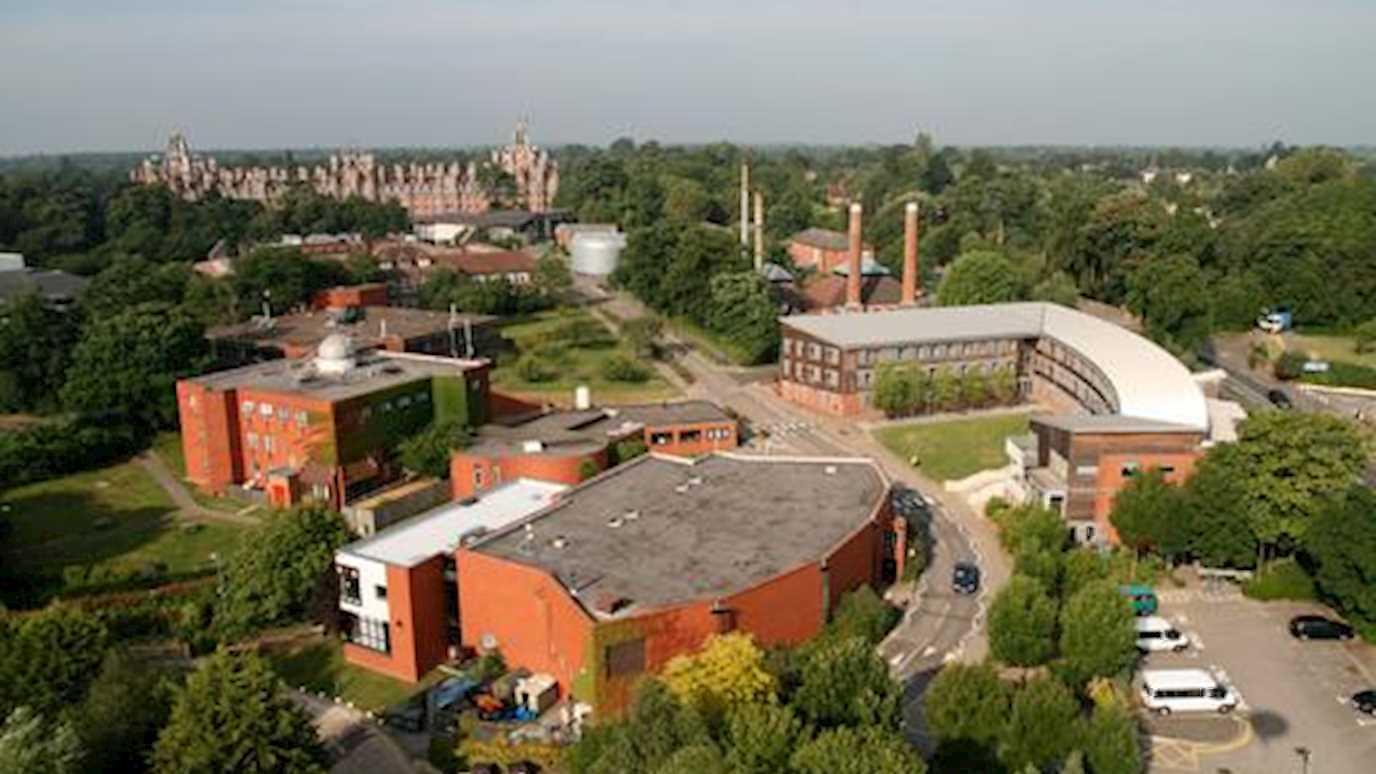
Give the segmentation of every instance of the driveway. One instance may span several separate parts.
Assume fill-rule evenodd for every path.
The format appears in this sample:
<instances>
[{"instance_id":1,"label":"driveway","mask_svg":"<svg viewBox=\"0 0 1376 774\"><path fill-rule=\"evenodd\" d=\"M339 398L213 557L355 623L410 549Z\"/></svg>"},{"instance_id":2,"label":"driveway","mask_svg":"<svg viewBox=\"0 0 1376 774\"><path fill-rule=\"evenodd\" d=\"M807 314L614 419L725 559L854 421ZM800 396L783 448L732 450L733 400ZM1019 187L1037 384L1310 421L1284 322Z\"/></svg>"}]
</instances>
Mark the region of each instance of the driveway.
<instances>
[{"instance_id":1,"label":"driveway","mask_svg":"<svg viewBox=\"0 0 1376 774\"><path fill-rule=\"evenodd\" d=\"M332 774L412 774L415 770L410 758L385 731L358 711L299 691L292 691L292 696L310 715L322 740L337 760L331 769Z\"/></svg>"},{"instance_id":2,"label":"driveway","mask_svg":"<svg viewBox=\"0 0 1376 774\"><path fill-rule=\"evenodd\" d=\"M1359 774L1376 771L1376 719L1358 715L1343 703L1356 690L1376 687L1375 676L1363 661L1372 647L1358 642L1344 643L1293 640L1286 629L1289 618L1300 613L1327 612L1315 605L1284 602L1262 603L1244 598L1237 591L1160 590L1163 614L1195 637L1198 647L1181 654L1154 654L1143 668L1194 666L1217 669L1232 683L1242 698L1237 717L1246 724L1229 740L1219 725L1232 722L1215 716L1197 717L1174 716L1167 721L1148 720L1155 735L1150 772L1206 771L1261 772L1302 771L1297 748L1310 750L1310 771L1331 774Z\"/></svg>"}]
</instances>

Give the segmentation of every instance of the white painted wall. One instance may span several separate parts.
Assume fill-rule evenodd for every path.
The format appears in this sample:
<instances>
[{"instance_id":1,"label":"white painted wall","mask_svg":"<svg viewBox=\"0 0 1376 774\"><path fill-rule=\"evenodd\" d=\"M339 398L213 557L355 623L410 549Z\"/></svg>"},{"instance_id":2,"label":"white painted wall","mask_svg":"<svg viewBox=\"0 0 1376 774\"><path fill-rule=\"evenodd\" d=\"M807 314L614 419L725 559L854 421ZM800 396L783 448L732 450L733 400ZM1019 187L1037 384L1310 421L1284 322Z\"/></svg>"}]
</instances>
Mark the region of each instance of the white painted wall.
<instances>
[{"instance_id":1,"label":"white painted wall","mask_svg":"<svg viewBox=\"0 0 1376 774\"><path fill-rule=\"evenodd\" d=\"M376 586L387 587L387 578L386 565L379 561L343 552L337 552L335 558L336 565L355 568L359 571L361 603L357 605L345 602L341 597L339 604L340 609L359 616L385 621L391 621L389 600L377 598Z\"/></svg>"}]
</instances>

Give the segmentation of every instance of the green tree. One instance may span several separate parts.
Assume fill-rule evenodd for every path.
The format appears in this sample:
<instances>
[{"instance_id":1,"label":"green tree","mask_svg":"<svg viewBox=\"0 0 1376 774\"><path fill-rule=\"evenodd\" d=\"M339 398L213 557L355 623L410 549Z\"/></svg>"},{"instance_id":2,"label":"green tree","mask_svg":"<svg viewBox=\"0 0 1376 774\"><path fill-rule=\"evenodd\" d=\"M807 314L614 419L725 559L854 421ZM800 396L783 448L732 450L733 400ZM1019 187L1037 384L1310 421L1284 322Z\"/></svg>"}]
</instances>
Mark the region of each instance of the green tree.
<instances>
[{"instance_id":1,"label":"green tree","mask_svg":"<svg viewBox=\"0 0 1376 774\"><path fill-rule=\"evenodd\" d=\"M805 727L791 707L774 704L750 703L737 706L728 714L723 740L727 753L726 761L731 771L741 774L771 774L787 770L790 756L806 735Z\"/></svg>"},{"instance_id":2,"label":"green tree","mask_svg":"<svg viewBox=\"0 0 1376 774\"><path fill-rule=\"evenodd\" d=\"M731 774L731 770L727 768L720 750L716 745L708 741L681 748L677 750L655 770L655 774Z\"/></svg>"},{"instance_id":3,"label":"green tree","mask_svg":"<svg viewBox=\"0 0 1376 774\"><path fill-rule=\"evenodd\" d=\"M861 728L842 727L822 731L815 738L800 745L791 760L793 770L800 774L924 774L926 766L913 747L894 731L870 726Z\"/></svg>"},{"instance_id":4,"label":"green tree","mask_svg":"<svg viewBox=\"0 0 1376 774\"><path fill-rule=\"evenodd\" d=\"M1121 303L1126 293L1127 278L1138 264L1152 255L1167 226L1169 216L1162 202L1143 194L1127 191L1106 196L1098 200L1076 234L1073 251L1066 257L1065 269L1077 277L1080 288L1092 297L1111 303Z\"/></svg>"},{"instance_id":5,"label":"green tree","mask_svg":"<svg viewBox=\"0 0 1376 774\"><path fill-rule=\"evenodd\" d=\"M924 717L928 728L938 743L937 757L949 768L959 757L970 770L982 768L994 755L1009 713L1011 692L990 664L969 665L956 662L944 666L929 686L924 699Z\"/></svg>"},{"instance_id":6,"label":"green tree","mask_svg":"<svg viewBox=\"0 0 1376 774\"><path fill-rule=\"evenodd\" d=\"M1246 508L1246 488L1244 468L1248 463L1246 454L1234 443L1214 447L1198 464L1184 488L1184 509L1190 516L1191 534L1190 538L1191 552L1208 566L1246 568L1256 566L1260 543L1254 531Z\"/></svg>"},{"instance_id":7,"label":"green tree","mask_svg":"<svg viewBox=\"0 0 1376 774\"><path fill-rule=\"evenodd\" d=\"M1121 704L1114 703L1095 706L1081 736L1081 742L1090 770L1095 774L1137 774L1144 769L1141 756L1140 733L1136 720L1130 710Z\"/></svg>"},{"instance_id":8,"label":"green tree","mask_svg":"<svg viewBox=\"0 0 1376 774\"><path fill-rule=\"evenodd\" d=\"M955 260L947 270L937 291L937 302L943 306L951 306L994 303L1020 300L1026 297L1026 291L1020 285L1012 264L1002 253L990 250L981 250L963 254Z\"/></svg>"},{"instance_id":9,"label":"green tree","mask_svg":"<svg viewBox=\"0 0 1376 774\"><path fill-rule=\"evenodd\" d=\"M1093 581L1070 596L1061 611L1060 624L1060 650L1068 671L1079 684L1092 678L1114 676L1130 667L1136 660L1136 635L1133 625L1134 614L1131 605L1111 580Z\"/></svg>"},{"instance_id":10,"label":"green tree","mask_svg":"<svg viewBox=\"0 0 1376 774\"><path fill-rule=\"evenodd\" d=\"M9 625L9 631L0 627L0 715L7 715L19 706L26 706L43 715L50 716L81 701L90 682L98 673L110 640L106 627L93 615L72 607L58 604Z\"/></svg>"},{"instance_id":11,"label":"green tree","mask_svg":"<svg viewBox=\"0 0 1376 774\"><path fill-rule=\"evenodd\" d=\"M1107 558L1096 550L1081 547L1067 551L1063 565L1061 589L1062 596L1068 599L1081 589L1096 581L1106 580L1109 576L1109 564Z\"/></svg>"},{"instance_id":12,"label":"green tree","mask_svg":"<svg viewBox=\"0 0 1376 774\"><path fill-rule=\"evenodd\" d=\"M1189 256L1173 255L1142 262L1127 278L1126 305L1135 313L1142 317L1147 333L1155 340L1192 349L1204 343L1211 332L1213 325L1211 317L1213 297L1209 284L1195 259Z\"/></svg>"},{"instance_id":13,"label":"green tree","mask_svg":"<svg viewBox=\"0 0 1376 774\"><path fill-rule=\"evenodd\" d=\"M1025 575L1015 574L994 598L989 610L988 633L991 652L999 660L1014 666L1034 666L1046 663L1054 653L1057 608L1055 601L1050 597L1042 583Z\"/></svg>"},{"instance_id":14,"label":"green tree","mask_svg":"<svg viewBox=\"0 0 1376 774\"><path fill-rule=\"evenodd\" d=\"M1079 299L1079 290L1073 278L1063 271L1054 271L1043 278L1034 285L1029 296L1030 300L1052 302L1071 308L1075 308Z\"/></svg>"},{"instance_id":15,"label":"green tree","mask_svg":"<svg viewBox=\"0 0 1376 774\"><path fill-rule=\"evenodd\" d=\"M551 252L541 257L537 262L536 269L532 281L537 292L552 303L559 303L569 292L573 286L573 279L568 262Z\"/></svg>"},{"instance_id":16,"label":"green tree","mask_svg":"<svg viewBox=\"0 0 1376 774\"><path fill-rule=\"evenodd\" d=\"M348 534L340 515L320 505L307 505L271 513L262 524L245 533L229 557L224 569L223 592L216 601L215 623L230 634L245 634L263 627L297 620L305 614L320 585L332 574L334 551L348 540Z\"/></svg>"},{"instance_id":17,"label":"green tree","mask_svg":"<svg viewBox=\"0 0 1376 774\"><path fill-rule=\"evenodd\" d=\"M736 707L746 704L774 701L776 694L775 678L765 669L763 652L748 633L738 633L711 636L702 649L695 654L677 656L666 664L661 677L665 685L682 702L694 708L710 722L715 723Z\"/></svg>"},{"instance_id":18,"label":"green tree","mask_svg":"<svg viewBox=\"0 0 1376 774\"><path fill-rule=\"evenodd\" d=\"M655 316L646 316L628 320L621 325L621 335L636 356L641 357L650 357L656 355L660 341L663 335L663 320Z\"/></svg>"},{"instance_id":19,"label":"green tree","mask_svg":"<svg viewBox=\"0 0 1376 774\"><path fill-rule=\"evenodd\" d=\"M652 371L630 356L619 353L612 353L602 363L600 369L602 376L609 381L627 383L643 383L649 380L652 375Z\"/></svg>"},{"instance_id":20,"label":"green tree","mask_svg":"<svg viewBox=\"0 0 1376 774\"><path fill-rule=\"evenodd\" d=\"M425 428L402 441L397 448L401 462L410 471L435 478L448 479L450 474L450 463L454 451L468 446L471 441L471 430L462 420L451 418L434 420Z\"/></svg>"},{"instance_id":21,"label":"green tree","mask_svg":"<svg viewBox=\"0 0 1376 774\"><path fill-rule=\"evenodd\" d=\"M945 410L957 407L960 399L960 378L950 367L942 366L937 368L932 378L930 392L932 405L939 410Z\"/></svg>"},{"instance_id":22,"label":"green tree","mask_svg":"<svg viewBox=\"0 0 1376 774\"><path fill-rule=\"evenodd\" d=\"M779 311L765 280L753 271L718 274L710 280L711 309L709 320L710 327L723 335L741 349L749 363L758 363L774 357L778 350L779 332L777 319Z\"/></svg>"},{"instance_id":23,"label":"green tree","mask_svg":"<svg viewBox=\"0 0 1376 774\"><path fill-rule=\"evenodd\" d=\"M1185 508L1186 496L1181 488L1166 482L1160 469L1152 469L1134 476L1116 495L1110 515L1110 520L1123 543L1139 552L1153 550L1170 560L1188 551L1192 516Z\"/></svg>"},{"instance_id":24,"label":"green tree","mask_svg":"<svg viewBox=\"0 0 1376 774\"><path fill-rule=\"evenodd\" d=\"M838 605L828 628L828 635L839 638L858 637L876 646L893 628L901 617L901 613L882 599L870 585L864 585L843 595Z\"/></svg>"},{"instance_id":25,"label":"green tree","mask_svg":"<svg viewBox=\"0 0 1376 774\"><path fill-rule=\"evenodd\" d=\"M967 408L982 408L987 402L991 393L990 386L990 381L982 369L976 368L968 368L960 376L960 392L962 405Z\"/></svg>"},{"instance_id":26,"label":"green tree","mask_svg":"<svg viewBox=\"0 0 1376 774\"><path fill-rule=\"evenodd\" d=\"M70 724L64 722L50 723L27 707L20 707L9 712L0 731L0 774L74 774L88 770L82 766L82 750L79 738Z\"/></svg>"},{"instance_id":27,"label":"green tree","mask_svg":"<svg viewBox=\"0 0 1376 774\"><path fill-rule=\"evenodd\" d=\"M79 336L78 320L74 314L53 309L36 294L27 294L0 305L0 412L38 411L47 412L58 408L57 391L61 388L72 350Z\"/></svg>"},{"instance_id":28,"label":"green tree","mask_svg":"<svg viewBox=\"0 0 1376 774\"><path fill-rule=\"evenodd\" d=\"M194 373L203 361L207 348L202 325L180 310L163 304L145 304L87 326L72 355L66 381L61 392L62 402L71 410L99 416L122 415L148 427L161 428L175 427L177 412L175 386L176 380Z\"/></svg>"},{"instance_id":29,"label":"green tree","mask_svg":"<svg viewBox=\"0 0 1376 774\"><path fill-rule=\"evenodd\" d=\"M914 366L893 361L887 361L878 365L872 391L873 405L890 417L907 415L920 409L923 402L919 393L919 372Z\"/></svg>"},{"instance_id":30,"label":"green tree","mask_svg":"<svg viewBox=\"0 0 1376 774\"><path fill-rule=\"evenodd\" d=\"M302 304L307 304L319 290L350 283L348 271L343 265L335 262L310 260L296 248L259 248L236 262L233 278L233 284L242 309L259 312L266 301L273 314L282 314Z\"/></svg>"},{"instance_id":31,"label":"green tree","mask_svg":"<svg viewBox=\"0 0 1376 774\"><path fill-rule=\"evenodd\" d=\"M85 754L84 761L87 771L141 771L161 729L170 717L173 685L168 673L151 663L137 658L122 650L114 650L107 655L99 673L90 685L85 698L71 713L72 724L81 740Z\"/></svg>"},{"instance_id":32,"label":"green tree","mask_svg":"<svg viewBox=\"0 0 1376 774\"><path fill-rule=\"evenodd\" d=\"M1369 352L1376 348L1376 319L1371 319L1355 327L1352 335L1355 353L1361 354Z\"/></svg>"},{"instance_id":33,"label":"green tree","mask_svg":"<svg viewBox=\"0 0 1376 774\"><path fill-rule=\"evenodd\" d=\"M1079 706L1072 692L1062 682L1050 677L1039 677L1029 681L1019 688L1013 697L999 756L1010 770L1017 771L1027 766L1033 766L1040 771L1063 760L1075 745Z\"/></svg>"},{"instance_id":34,"label":"green tree","mask_svg":"<svg viewBox=\"0 0 1376 774\"><path fill-rule=\"evenodd\" d=\"M213 774L226 771L249 772L326 772L330 761L306 713L293 702L281 681L262 658L253 654L236 655L221 651L205 659L177 693L168 725L159 734L152 759L153 771L162 774Z\"/></svg>"},{"instance_id":35,"label":"green tree","mask_svg":"<svg viewBox=\"0 0 1376 774\"><path fill-rule=\"evenodd\" d=\"M680 749L711 743L706 724L697 712L678 701L661 681L651 679L640 682L634 701L624 720L592 729L575 744L566 757L566 763L574 774L616 774L633 771L652 771Z\"/></svg>"},{"instance_id":36,"label":"green tree","mask_svg":"<svg viewBox=\"0 0 1376 774\"><path fill-rule=\"evenodd\" d=\"M802 667L800 684L794 696L793 703L805 717L819 727L870 725L897 728L900 707L900 690L889 675L887 664L878 655L870 643L858 636L819 644L811 650Z\"/></svg>"},{"instance_id":37,"label":"green tree","mask_svg":"<svg viewBox=\"0 0 1376 774\"><path fill-rule=\"evenodd\" d=\"M1369 487L1354 485L1341 495L1330 499L1319 512L1306 535L1305 546L1315 565L1315 580L1321 592L1348 615L1367 624L1376 624L1376 495Z\"/></svg>"}]
</instances>

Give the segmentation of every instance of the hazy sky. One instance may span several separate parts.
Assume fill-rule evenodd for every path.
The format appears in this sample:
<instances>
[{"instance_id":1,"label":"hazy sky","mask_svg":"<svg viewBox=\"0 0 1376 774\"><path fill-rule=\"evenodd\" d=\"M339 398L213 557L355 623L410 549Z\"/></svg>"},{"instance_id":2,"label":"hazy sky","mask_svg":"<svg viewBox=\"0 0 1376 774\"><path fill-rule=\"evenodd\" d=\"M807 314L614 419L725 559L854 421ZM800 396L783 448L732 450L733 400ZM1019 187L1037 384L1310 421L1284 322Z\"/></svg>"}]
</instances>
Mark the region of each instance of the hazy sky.
<instances>
[{"instance_id":1,"label":"hazy sky","mask_svg":"<svg viewBox=\"0 0 1376 774\"><path fill-rule=\"evenodd\" d=\"M529 114L537 143L606 143L620 135L675 141L862 143L909 141L919 126L954 144L1092 143L1257 145L1278 138L1294 143L1376 143L1376 3L1371 0L829 0L133 0L0 0L0 154L40 151L154 149L178 126L197 148L494 144L506 140L515 116Z\"/></svg>"}]
</instances>

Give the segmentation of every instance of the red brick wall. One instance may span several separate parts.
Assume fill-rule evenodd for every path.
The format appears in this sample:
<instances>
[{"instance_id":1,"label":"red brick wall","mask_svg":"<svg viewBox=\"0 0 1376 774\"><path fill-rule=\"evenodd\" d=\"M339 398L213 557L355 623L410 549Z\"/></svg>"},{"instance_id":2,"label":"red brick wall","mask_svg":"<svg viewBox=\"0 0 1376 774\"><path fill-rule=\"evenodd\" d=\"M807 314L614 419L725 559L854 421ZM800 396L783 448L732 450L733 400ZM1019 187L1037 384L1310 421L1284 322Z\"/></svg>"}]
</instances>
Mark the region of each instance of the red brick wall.
<instances>
[{"instance_id":1,"label":"red brick wall","mask_svg":"<svg viewBox=\"0 0 1376 774\"><path fill-rule=\"evenodd\" d=\"M693 457L711 453L715 451L735 449L738 445L737 428L735 423L730 421L689 424L683 424L644 428L643 441L650 450L656 453L684 457ZM668 434L671 438L668 443L654 444L651 439L657 434ZM698 434L696 441L685 439L685 434L696 430ZM709 431L726 436L722 437L709 438Z\"/></svg>"},{"instance_id":2,"label":"red brick wall","mask_svg":"<svg viewBox=\"0 0 1376 774\"><path fill-rule=\"evenodd\" d=\"M568 596L562 585L538 569L461 548L456 555L457 561L462 641L467 646L479 648L485 635L493 636L507 664L550 674L558 680L565 695L586 660L585 649L591 638L593 619Z\"/></svg>"},{"instance_id":3,"label":"red brick wall","mask_svg":"<svg viewBox=\"0 0 1376 774\"><path fill-rule=\"evenodd\" d=\"M803 384L787 379L781 379L779 383L780 395L785 399L815 411L838 416L853 416L862 413L863 407L859 394L834 392Z\"/></svg>"},{"instance_id":4,"label":"red brick wall","mask_svg":"<svg viewBox=\"0 0 1376 774\"><path fill-rule=\"evenodd\" d=\"M558 456L547 454L519 454L494 459L470 454L456 453L451 461L451 482L455 499L462 499L494 487L503 482L524 478L569 485L574 485L582 481L581 470L585 461L591 460L599 472L607 467L608 455L606 448L589 454ZM475 485L474 470L482 470L482 487Z\"/></svg>"},{"instance_id":5,"label":"red brick wall","mask_svg":"<svg viewBox=\"0 0 1376 774\"><path fill-rule=\"evenodd\" d=\"M333 307L362 306L385 306L389 304L388 287L380 282L361 285L330 288L317 293L312 300L312 306L317 309L323 309Z\"/></svg>"},{"instance_id":6,"label":"red brick wall","mask_svg":"<svg viewBox=\"0 0 1376 774\"><path fill-rule=\"evenodd\" d=\"M526 401L495 391L489 390L488 395L489 409L493 418L524 415L542 409L540 405Z\"/></svg>"},{"instance_id":7,"label":"red brick wall","mask_svg":"<svg viewBox=\"0 0 1376 774\"><path fill-rule=\"evenodd\" d=\"M829 250L790 240L788 244L788 252L795 265L802 267L808 266L815 267L819 273L829 272L837 266L846 263L848 256L847 250Z\"/></svg>"},{"instance_id":8,"label":"red brick wall","mask_svg":"<svg viewBox=\"0 0 1376 774\"><path fill-rule=\"evenodd\" d=\"M242 480L242 464L240 455L238 429L238 404L234 390L221 392L208 390L202 385L188 381L179 381L176 386L181 430L181 438L188 479L205 490L216 493L222 492L235 482Z\"/></svg>"},{"instance_id":9,"label":"red brick wall","mask_svg":"<svg viewBox=\"0 0 1376 774\"><path fill-rule=\"evenodd\" d=\"M1168 483L1181 484L1189 477L1203 452L1199 450L1168 453L1138 453L1105 454L1099 457L1094 507L1094 519L1098 530L1108 536L1110 543L1119 544L1119 538L1109 519L1114 499L1129 480L1123 474L1123 466L1128 463L1136 463L1140 471L1145 472L1151 468L1170 467L1175 469L1164 478Z\"/></svg>"},{"instance_id":10,"label":"red brick wall","mask_svg":"<svg viewBox=\"0 0 1376 774\"><path fill-rule=\"evenodd\" d=\"M882 567L884 543L884 535L892 529L892 514L891 503L886 495L874 520L868 522L833 550L826 560L827 591L829 611L834 609L844 594L867 583L877 585Z\"/></svg>"},{"instance_id":11,"label":"red brick wall","mask_svg":"<svg viewBox=\"0 0 1376 774\"><path fill-rule=\"evenodd\" d=\"M252 401L254 406L251 416L245 416L236 429L240 436L241 468L244 479L252 479L255 469L263 473L275 468L299 469L321 447L334 443L334 405L325 401L315 401L288 394L243 389L238 391L238 402ZM271 416L262 415L260 408L264 403L273 406ZM248 432L257 436L257 448L250 447ZM307 413L307 422L304 426L298 421L300 412ZM272 451L266 449L264 437L272 437ZM278 411L279 406L287 410L286 420L282 419Z\"/></svg>"}]
</instances>

